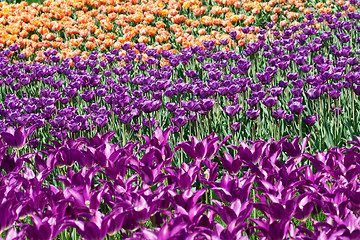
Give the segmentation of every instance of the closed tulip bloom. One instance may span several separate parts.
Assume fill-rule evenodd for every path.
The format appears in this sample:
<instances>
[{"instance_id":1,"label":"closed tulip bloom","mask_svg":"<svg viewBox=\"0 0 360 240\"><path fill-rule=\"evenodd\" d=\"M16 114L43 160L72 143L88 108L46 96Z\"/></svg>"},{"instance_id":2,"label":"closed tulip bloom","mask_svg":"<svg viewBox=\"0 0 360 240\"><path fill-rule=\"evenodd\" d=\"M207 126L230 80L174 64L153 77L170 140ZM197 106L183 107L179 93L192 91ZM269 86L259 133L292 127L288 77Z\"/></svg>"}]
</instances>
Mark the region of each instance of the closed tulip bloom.
<instances>
[{"instance_id":1,"label":"closed tulip bloom","mask_svg":"<svg viewBox=\"0 0 360 240\"><path fill-rule=\"evenodd\" d=\"M80 97L86 102L90 102L94 99L95 95L95 92L93 91L86 91L82 94L80 94Z\"/></svg>"},{"instance_id":2,"label":"closed tulip bloom","mask_svg":"<svg viewBox=\"0 0 360 240\"><path fill-rule=\"evenodd\" d=\"M145 127L149 128L154 126L158 123L157 122L154 118L155 117L151 117L150 120L147 118L143 118L143 121L142 122Z\"/></svg>"},{"instance_id":3,"label":"closed tulip bloom","mask_svg":"<svg viewBox=\"0 0 360 240\"><path fill-rule=\"evenodd\" d=\"M178 107L177 103L169 102L167 102L165 106L169 112L174 112Z\"/></svg>"},{"instance_id":4,"label":"closed tulip bloom","mask_svg":"<svg viewBox=\"0 0 360 240\"><path fill-rule=\"evenodd\" d=\"M286 122L292 122L294 119L294 115L292 114L285 114L284 119Z\"/></svg>"},{"instance_id":5,"label":"closed tulip bloom","mask_svg":"<svg viewBox=\"0 0 360 240\"><path fill-rule=\"evenodd\" d=\"M339 114L343 113L343 109L340 107L335 107L337 108L333 108L332 111L334 114Z\"/></svg>"},{"instance_id":6,"label":"closed tulip bloom","mask_svg":"<svg viewBox=\"0 0 360 240\"><path fill-rule=\"evenodd\" d=\"M321 89L319 87L315 87L313 88L312 88L308 90L305 92L307 96L311 99L316 99L320 97L321 95Z\"/></svg>"},{"instance_id":7,"label":"closed tulip bloom","mask_svg":"<svg viewBox=\"0 0 360 240\"><path fill-rule=\"evenodd\" d=\"M343 92L336 90L332 90L334 91L328 92L328 95L331 97L329 98L335 99L339 98L342 93Z\"/></svg>"},{"instance_id":8,"label":"closed tulip bloom","mask_svg":"<svg viewBox=\"0 0 360 240\"><path fill-rule=\"evenodd\" d=\"M302 114L303 111L305 107L305 105L302 105L301 102L297 101L291 101L293 102L289 102L288 106L291 112L293 112L293 113L298 115Z\"/></svg>"},{"instance_id":9,"label":"closed tulip bloom","mask_svg":"<svg viewBox=\"0 0 360 240\"><path fill-rule=\"evenodd\" d=\"M250 120L256 120L260 114L260 110L258 109L259 110L255 110L251 108L245 112L247 116Z\"/></svg>"},{"instance_id":10,"label":"closed tulip bloom","mask_svg":"<svg viewBox=\"0 0 360 240\"><path fill-rule=\"evenodd\" d=\"M247 99L246 100L246 101L250 107L252 107L256 106L259 101L259 98L255 97L251 97Z\"/></svg>"},{"instance_id":11,"label":"closed tulip bloom","mask_svg":"<svg viewBox=\"0 0 360 240\"><path fill-rule=\"evenodd\" d=\"M279 80L279 87L280 87L284 89L288 86L288 82L286 81L281 80L280 82Z\"/></svg>"},{"instance_id":12,"label":"closed tulip bloom","mask_svg":"<svg viewBox=\"0 0 360 240\"><path fill-rule=\"evenodd\" d=\"M293 97L297 97L301 96L303 89L301 88L294 88L296 89L291 89L290 92L295 96Z\"/></svg>"},{"instance_id":13,"label":"closed tulip bloom","mask_svg":"<svg viewBox=\"0 0 360 240\"><path fill-rule=\"evenodd\" d=\"M282 109L278 109L276 110L272 110L273 117L276 119L283 119L285 117L286 113L286 111Z\"/></svg>"},{"instance_id":14,"label":"closed tulip bloom","mask_svg":"<svg viewBox=\"0 0 360 240\"><path fill-rule=\"evenodd\" d=\"M240 110L241 112L242 107L243 107L242 105L234 104L230 106L224 106L224 111L228 116L232 117L236 115Z\"/></svg>"},{"instance_id":15,"label":"closed tulip bloom","mask_svg":"<svg viewBox=\"0 0 360 240\"><path fill-rule=\"evenodd\" d=\"M239 131L241 126L241 123L240 122L236 122L231 125L231 130L235 132Z\"/></svg>"},{"instance_id":16,"label":"closed tulip bloom","mask_svg":"<svg viewBox=\"0 0 360 240\"><path fill-rule=\"evenodd\" d=\"M320 116L315 114L316 115L309 115L305 117L307 118L303 118L303 122L304 121L306 125L311 126L313 126L316 122L319 118L320 120Z\"/></svg>"},{"instance_id":17,"label":"closed tulip bloom","mask_svg":"<svg viewBox=\"0 0 360 240\"><path fill-rule=\"evenodd\" d=\"M179 128L185 125L188 121L188 117L184 116L178 116L174 118L171 118L171 120L175 126L179 127Z\"/></svg>"},{"instance_id":18,"label":"closed tulip bloom","mask_svg":"<svg viewBox=\"0 0 360 240\"><path fill-rule=\"evenodd\" d=\"M262 102L265 106L270 108L274 106L275 106L278 101L277 97L268 96L266 99L262 100Z\"/></svg>"},{"instance_id":19,"label":"closed tulip bloom","mask_svg":"<svg viewBox=\"0 0 360 240\"><path fill-rule=\"evenodd\" d=\"M258 91L260 92L255 92L253 93L253 97L257 97L260 101L261 100L267 95L264 91Z\"/></svg>"}]
</instances>

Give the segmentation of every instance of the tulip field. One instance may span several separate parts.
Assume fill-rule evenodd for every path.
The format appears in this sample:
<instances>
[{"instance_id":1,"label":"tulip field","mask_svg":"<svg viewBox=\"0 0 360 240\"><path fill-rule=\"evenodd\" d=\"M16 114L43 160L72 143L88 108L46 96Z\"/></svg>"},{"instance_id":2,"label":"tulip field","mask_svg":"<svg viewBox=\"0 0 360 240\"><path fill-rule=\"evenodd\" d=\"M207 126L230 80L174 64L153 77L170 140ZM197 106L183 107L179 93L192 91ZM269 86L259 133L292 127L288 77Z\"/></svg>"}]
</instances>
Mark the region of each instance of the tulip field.
<instances>
[{"instance_id":1,"label":"tulip field","mask_svg":"<svg viewBox=\"0 0 360 240\"><path fill-rule=\"evenodd\" d=\"M0 239L11 240L86 239L211 240L281 240L286 239L347 240L360 239L360 0L323 0L319 1L293 0L81 0L59 0L31 1L7 0L0 3Z\"/></svg>"}]
</instances>

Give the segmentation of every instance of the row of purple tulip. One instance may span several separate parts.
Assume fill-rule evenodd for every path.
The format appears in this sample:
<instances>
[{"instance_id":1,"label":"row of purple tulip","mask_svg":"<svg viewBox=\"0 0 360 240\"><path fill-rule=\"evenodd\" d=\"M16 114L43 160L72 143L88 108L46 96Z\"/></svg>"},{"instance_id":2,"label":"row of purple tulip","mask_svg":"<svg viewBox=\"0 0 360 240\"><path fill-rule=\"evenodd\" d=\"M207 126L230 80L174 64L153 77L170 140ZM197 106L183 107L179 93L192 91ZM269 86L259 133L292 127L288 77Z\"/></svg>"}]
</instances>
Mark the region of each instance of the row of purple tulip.
<instances>
[{"instance_id":1,"label":"row of purple tulip","mask_svg":"<svg viewBox=\"0 0 360 240\"><path fill-rule=\"evenodd\" d=\"M222 138L213 133L201 140L193 136L191 141L179 142L174 149L169 144L170 129L163 131L157 127L152 136L140 136L145 143L130 141L124 147L109 142L116 132L108 132L102 135L98 134L91 138L81 138L46 144L46 150L30 152L22 155L8 148L14 144L11 138L4 136L0 150L0 164L4 172L0 172L0 235L9 239L40 239L73 238L71 229L75 229L84 239L103 239L114 234L122 239L241 239L255 238L275 240L284 239L313 239L319 237L323 239L356 239L360 238L359 213L360 205L358 188L360 149L359 137L349 148L333 148L313 155L307 152L308 137L292 139L289 143L286 137L277 142L260 140L248 143L241 141L239 145L226 145L230 136ZM188 157L180 165L174 155L182 149Z\"/></svg>"}]
</instances>

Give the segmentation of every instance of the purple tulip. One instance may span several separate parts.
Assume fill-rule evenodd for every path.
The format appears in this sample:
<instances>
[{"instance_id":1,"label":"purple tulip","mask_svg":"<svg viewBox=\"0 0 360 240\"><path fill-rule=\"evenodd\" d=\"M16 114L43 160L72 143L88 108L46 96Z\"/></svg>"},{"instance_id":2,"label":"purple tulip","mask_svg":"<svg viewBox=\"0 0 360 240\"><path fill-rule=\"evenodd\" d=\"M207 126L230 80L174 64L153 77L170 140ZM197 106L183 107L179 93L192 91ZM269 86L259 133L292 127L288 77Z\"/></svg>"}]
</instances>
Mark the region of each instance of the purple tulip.
<instances>
[{"instance_id":1,"label":"purple tulip","mask_svg":"<svg viewBox=\"0 0 360 240\"><path fill-rule=\"evenodd\" d=\"M236 40L237 36L237 32L235 31L233 31L229 33L230 37L232 40Z\"/></svg>"},{"instance_id":2,"label":"purple tulip","mask_svg":"<svg viewBox=\"0 0 360 240\"><path fill-rule=\"evenodd\" d=\"M281 80L279 83L279 87L283 88L284 89L288 86L288 82L286 81Z\"/></svg>"},{"instance_id":3,"label":"purple tulip","mask_svg":"<svg viewBox=\"0 0 360 240\"><path fill-rule=\"evenodd\" d=\"M294 73L289 72L287 75L287 78L291 81L296 80L298 78L298 74L296 72Z\"/></svg>"},{"instance_id":4,"label":"purple tulip","mask_svg":"<svg viewBox=\"0 0 360 240\"><path fill-rule=\"evenodd\" d=\"M292 122L294 119L294 115L292 114L285 114L284 119L286 122Z\"/></svg>"},{"instance_id":5,"label":"purple tulip","mask_svg":"<svg viewBox=\"0 0 360 240\"><path fill-rule=\"evenodd\" d=\"M143 118L143 121L142 122L145 127L149 128L155 126L157 126L155 125L159 122L157 121L152 117L150 119L148 118Z\"/></svg>"},{"instance_id":6,"label":"purple tulip","mask_svg":"<svg viewBox=\"0 0 360 240\"><path fill-rule=\"evenodd\" d=\"M141 108L145 113L149 113L154 112L159 110L162 104L161 101L157 100L155 101L151 100L147 100L143 102L142 103Z\"/></svg>"},{"instance_id":7,"label":"purple tulip","mask_svg":"<svg viewBox=\"0 0 360 240\"><path fill-rule=\"evenodd\" d=\"M262 100L262 102L265 106L270 108L274 106L275 106L278 101L277 97L268 96L266 99Z\"/></svg>"},{"instance_id":8,"label":"purple tulip","mask_svg":"<svg viewBox=\"0 0 360 240\"><path fill-rule=\"evenodd\" d=\"M250 107L252 107L256 106L259 101L259 98L255 97L251 97L247 99L246 100L246 101Z\"/></svg>"},{"instance_id":9,"label":"purple tulip","mask_svg":"<svg viewBox=\"0 0 360 240\"><path fill-rule=\"evenodd\" d=\"M20 127L15 129L10 127L8 128L7 128L6 132L1 133L1 135L4 141L9 145L14 148L19 150L20 149L25 145L27 138L31 136L35 130L36 127L34 126L31 127L26 129L25 128L24 126Z\"/></svg>"},{"instance_id":10,"label":"purple tulip","mask_svg":"<svg viewBox=\"0 0 360 240\"><path fill-rule=\"evenodd\" d=\"M202 139L204 140L200 141L195 137L191 137L192 140L178 144L177 148L182 148L184 151L191 159L196 160L203 160L206 158L210 159L213 158L220 148L230 136L225 137L220 143L218 147L217 141L221 139L222 138L215 135L217 134L212 134Z\"/></svg>"},{"instance_id":11,"label":"purple tulip","mask_svg":"<svg viewBox=\"0 0 360 240\"><path fill-rule=\"evenodd\" d=\"M240 110L241 112L242 106L243 105L234 104L230 106L224 106L224 111L228 116L232 117L236 115Z\"/></svg>"},{"instance_id":12,"label":"purple tulip","mask_svg":"<svg viewBox=\"0 0 360 240\"><path fill-rule=\"evenodd\" d=\"M320 120L320 116L316 115L310 115L306 116L306 118L303 118L303 122L304 121L306 125L311 126L313 126L316 122L319 118Z\"/></svg>"},{"instance_id":13,"label":"purple tulip","mask_svg":"<svg viewBox=\"0 0 360 240\"><path fill-rule=\"evenodd\" d=\"M301 88L293 88L295 89L291 89L290 91L293 95L295 97L300 97L302 94L303 89Z\"/></svg>"},{"instance_id":14,"label":"purple tulip","mask_svg":"<svg viewBox=\"0 0 360 240\"><path fill-rule=\"evenodd\" d=\"M239 131L241 127L241 123L240 122L236 122L231 125L231 130L235 132Z\"/></svg>"},{"instance_id":15,"label":"purple tulip","mask_svg":"<svg viewBox=\"0 0 360 240\"><path fill-rule=\"evenodd\" d=\"M79 95L81 96L80 97L86 102L90 102L94 99L95 95L95 92L93 91L84 91L84 93Z\"/></svg>"},{"instance_id":16,"label":"purple tulip","mask_svg":"<svg viewBox=\"0 0 360 240\"><path fill-rule=\"evenodd\" d=\"M342 93L342 92L336 90L332 90L334 91L328 92L328 95L331 97L329 98L335 99L339 98Z\"/></svg>"},{"instance_id":17,"label":"purple tulip","mask_svg":"<svg viewBox=\"0 0 360 240\"><path fill-rule=\"evenodd\" d=\"M315 87L313 88L312 88L308 90L305 92L307 96L311 99L316 99L320 97L321 95L321 89L319 87Z\"/></svg>"},{"instance_id":18,"label":"purple tulip","mask_svg":"<svg viewBox=\"0 0 360 240\"><path fill-rule=\"evenodd\" d=\"M200 105L202 109L202 110L206 111L206 112L211 110L215 104L215 103L214 99L210 98L206 98L208 99L203 99L200 104Z\"/></svg>"},{"instance_id":19,"label":"purple tulip","mask_svg":"<svg viewBox=\"0 0 360 240\"><path fill-rule=\"evenodd\" d=\"M257 119L260 114L260 110L258 109L259 110L255 110L251 108L245 112L247 116L250 120L253 120Z\"/></svg>"},{"instance_id":20,"label":"purple tulip","mask_svg":"<svg viewBox=\"0 0 360 240\"><path fill-rule=\"evenodd\" d=\"M178 107L177 103L167 102L165 106L169 112L174 112Z\"/></svg>"},{"instance_id":21,"label":"purple tulip","mask_svg":"<svg viewBox=\"0 0 360 240\"><path fill-rule=\"evenodd\" d=\"M234 175L238 174L242 165L242 162L239 156L237 155L236 154L235 159L229 154L226 151L224 154L224 158L220 157L219 158L223 166L229 173L229 174Z\"/></svg>"},{"instance_id":22,"label":"purple tulip","mask_svg":"<svg viewBox=\"0 0 360 240\"><path fill-rule=\"evenodd\" d=\"M302 105L301 102L297 101L290 101L288 105L289 108L292 113L293 111L293 113L298 115L302 114L303 111L305 107L305 105Z\"/></svg>"},{"instance_id":23,"label":"purple tulip","mask_svg":"<svg viewBox=\"0 0 360 240\"><path fill-rule=\"evenodd\" d=\"M278 110L272 110L273 117L276 119L283 119L285 117L286 111L281 109L276 109Z\"/></svg>"},{"instance_id":24,"label":"purple tulip","mask_svg":"<svg viewBox=\"0 0 360 240\"><path fill-rule=\"evenodd\" d=\"M188 118L187 117L182 115L183 116L176 116L175 118L171 118L171 120L173 123L175 125L180 128L181 127L185 125L188 121Z\"/></svg>"},{"instance_id":25,"label":"purple tulip","mask_svg":"<svg viewBox=\"0 0 360 240\"><path fill-rule=\"evenodd\" d=\"M338 108L333 108L332 111L335 115L336 114L341 115L339 114L343 113L343 109L340 107L336 107Z\"/></svg>"},{"instance_id":26,"label":"purple tulip","mask_svg":"<svg viewBox=\"0 0 360 240\"><path fill-rule=\"evenodd\" d=\"M281 95L283 91L283 88L282 87L278 87L274 86L275 87L271 87L269 90L270 94L274 97L277 97Z\"/></svg>"},{"instance_id":27,"label":"purple tulip","mask_svg":"<svg viewBox=\"0 0 360 240\"><path fill-rule=\"evenodd\" d=\"M360 95L360 85L356 85L358 86L354 86L353 91L354 89L354 93L357 95Z\"/></svg>"}]
</instances>

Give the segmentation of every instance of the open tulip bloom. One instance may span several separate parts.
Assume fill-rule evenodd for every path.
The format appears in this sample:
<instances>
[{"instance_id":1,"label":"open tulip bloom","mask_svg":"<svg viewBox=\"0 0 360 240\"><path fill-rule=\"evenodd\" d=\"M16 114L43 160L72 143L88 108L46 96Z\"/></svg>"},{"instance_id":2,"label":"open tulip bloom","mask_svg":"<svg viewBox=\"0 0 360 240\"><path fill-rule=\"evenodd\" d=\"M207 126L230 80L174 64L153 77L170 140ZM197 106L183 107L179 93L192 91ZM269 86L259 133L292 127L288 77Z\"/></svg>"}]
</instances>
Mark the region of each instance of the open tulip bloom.
<instances>
[{"instance_id":1,"label":"open tulip bloom","mask_svg":"<svg viewBox=\"0 0 360 240\"><path fill-rule=\"evenodd\" d=\"M15 129L11 127L7 128L6 132L1 133L1 135L4 141L10 146L14 148L19 150L20 149L24 146L29 136L30 137L32 135L36 127L37 126L33 126L31 127L26 129L24 126L20 127Z\"/></svg>"}]
</instances>

